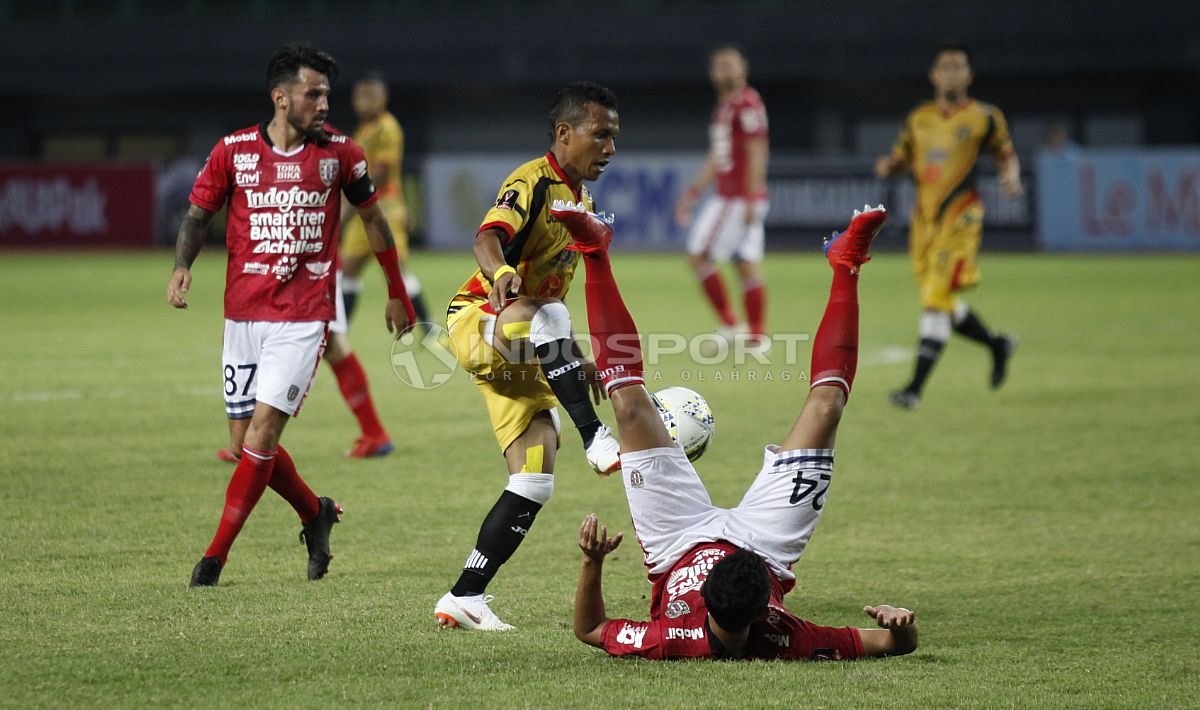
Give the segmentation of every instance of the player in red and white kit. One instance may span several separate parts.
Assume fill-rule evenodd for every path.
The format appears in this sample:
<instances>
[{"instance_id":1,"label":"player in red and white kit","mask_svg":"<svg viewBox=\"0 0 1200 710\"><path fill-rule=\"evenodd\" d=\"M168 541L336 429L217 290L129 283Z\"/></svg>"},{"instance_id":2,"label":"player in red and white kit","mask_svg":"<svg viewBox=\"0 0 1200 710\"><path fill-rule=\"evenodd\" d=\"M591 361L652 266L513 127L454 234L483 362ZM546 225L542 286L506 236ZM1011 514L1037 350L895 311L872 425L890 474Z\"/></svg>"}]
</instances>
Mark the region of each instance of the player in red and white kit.
<instances>
[{"instance_id":1,"label":"player in red and white kit","mask_svg":"<svg viewBox=\"0 0 1200 710\"><path fill-rule=\"evenodd\" d=\"M764 222L768 209L766 176L769 153L766 109L758 92L747 84L748 65L740 49L723 45L710 54L710 78L719 98L710 123L710 149L706 163L676 206L676 220L683 226L691 225L687 248L691 265L720 322L718 332L730 342L741 329L716 264L733 258L740 278L750 345L766 350L770 344L765 335L765 284L761 267L764 251ZM705 202L693 223L693 212L699 196L715 180L715 195Z\"/></svg>"},{"instance_id":2,"label":"player in red and white kit","mask_svg":"<svg viewBox=\"0 0 1200 710\"><path fill-rule=\"evenodd\" d=\"M868 259L869 244L887 218L882 206L855 215L848 229L826 242L825 250L834 272L830 298L813 344L810 391L798 419L781 446L767 446L764 463L738 507L716 508L684 452L672 441L644 385L641 353L636 326L621 298L606 251L612 231L606 223L580 210L558 209L553 214L570 229L586 266L587 309L594 354L617 416L625 491L653 587L649 622L607 618L601 585L603 558L621 542L621 534L609 539L593 514L584 519L578 541L585 554L576 597L574 632L579 639L617 656L633 655L658 660L689 658L840 659L909 653L918 646L914 612L886 605L863 607L882 629L827 628L796 617L783 606L783 596L794 586L793 564L799 560L825 505L833 471L835 434L854 379L857 361L859 269Z\"/></svg>"},{"instance_id":3,"label":"player in red and white kit","mask_svg":"<svg viewBox=\"0 0 1200 710\"><path fill-rule=\"evenodd\" d=\"M325 577L330 561L329 534L342 509L330 498L314 496L278 439L289 418L298 414L310 387L324 349L330 321L335 319L335 278L342 193L357 209L388 281L389 299L385 308L385 325L399 336L415 319L399 270L395 247L362 151L349 137L325 129L331 81L338 67L333 58L309 43L292 43L278 49L268 64L267 79L275 114L269 122L234 132L217 143L195 182L188 211L178 232L175 268L168 285L168 301L177 308L187 308L185 296L191 284L190 267L199 252L211 215L228 204L226 237L228 253L224 306L225 322L222 358L226 412L236 436L245 444L227 490L224 510L211 545L193 571L190 586L216 586L231 547L246 519L268 486L291 504L301 519L308 555L308 579Z\"/></svg>"}]
</instances>

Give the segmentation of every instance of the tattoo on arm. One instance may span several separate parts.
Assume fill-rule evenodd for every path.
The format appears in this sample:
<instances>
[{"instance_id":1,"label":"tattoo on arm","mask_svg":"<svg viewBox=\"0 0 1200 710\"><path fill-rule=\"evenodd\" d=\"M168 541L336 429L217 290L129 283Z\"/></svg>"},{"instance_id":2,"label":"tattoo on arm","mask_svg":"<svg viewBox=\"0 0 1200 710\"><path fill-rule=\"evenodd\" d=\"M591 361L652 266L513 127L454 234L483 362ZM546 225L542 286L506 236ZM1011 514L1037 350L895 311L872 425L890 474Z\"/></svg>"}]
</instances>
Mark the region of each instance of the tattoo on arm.
<instances>
[{"instance_id":1,"label":"tattoo on arm","mask_svg":"<svg viewBox=\"0 0 1200 710\"><path fill-rule=\"evenodd\" d=\"M373 233L377 234L383 239L383 250L390 249L396 245L388 223L386 215L382 208L376 204L371 207L359 211L369 237ZM378 251L373 243L372 244L372 249Z\"/></svg>"},{"instance_id":2,"label":"tattoo on arm","mask_svg":"<svg viewBox=\"0 0 1200 710\"><path fill-rule=\"evenodd\" d=\"M175 268L183 267L189 269L201 250L213 213L191 204L182 221L177 235Z\"/></svg>"}]
</instances>

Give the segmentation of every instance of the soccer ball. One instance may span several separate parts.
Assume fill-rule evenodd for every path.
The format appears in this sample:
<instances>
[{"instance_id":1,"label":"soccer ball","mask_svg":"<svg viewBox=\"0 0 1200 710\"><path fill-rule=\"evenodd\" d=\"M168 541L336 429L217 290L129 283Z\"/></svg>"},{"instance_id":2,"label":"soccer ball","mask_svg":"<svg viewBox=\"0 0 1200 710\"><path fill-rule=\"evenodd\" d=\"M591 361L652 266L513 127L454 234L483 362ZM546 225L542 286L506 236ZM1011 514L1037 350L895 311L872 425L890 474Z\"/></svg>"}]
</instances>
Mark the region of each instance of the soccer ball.
<instances>
[{"instance_id":1,"label":"soccer ball","mask_svg":"<svg viewBox=\"0 0 1200 710\"><path fill-rule=\"evenodd\" d=\"M676 386L660 390L651 396L655 404L670 436L683 449L689 461L695 461L704 453L712 439L714 431L714 419L711 409L705 399L698 393L690 389Z\"/></svg>"}]
</instances>

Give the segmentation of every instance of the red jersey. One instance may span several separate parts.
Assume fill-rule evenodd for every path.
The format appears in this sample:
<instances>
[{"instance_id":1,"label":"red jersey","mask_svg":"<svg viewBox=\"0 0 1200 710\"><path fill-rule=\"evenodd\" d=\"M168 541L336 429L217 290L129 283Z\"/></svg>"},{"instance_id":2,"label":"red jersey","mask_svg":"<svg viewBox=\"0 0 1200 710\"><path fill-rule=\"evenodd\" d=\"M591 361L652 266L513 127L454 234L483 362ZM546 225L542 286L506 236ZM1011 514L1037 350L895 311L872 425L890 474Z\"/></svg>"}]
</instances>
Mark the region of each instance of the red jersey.
<instances>
[{"instance_id":1,"label":"red jersey","mask_svg":"<svg viewBox=\"0 0 1200 710\"><path fill-rule=\"evenodd\" d=\"M654 584L650 620L643 622L621 619L609 620L601 636L604 650L613 656L639 656L653 660L729 657L720 643L712 634L707 622L707 610L700 590L713 566L721 559L738 548L729 542L702 543L691 550L668 572L657 577ZM783 607L784 585L771 573L772 589L767 615L750 626L746 659L819 660L844 660L863 656L863 646L857 629L818 626L795 616Z\"/></svg>"},{"instance_id":2,"label":"red jersey","mask_svg":"<svg viewBox=\"0 0 1200 710\"><path fill-rule=\"evenodd\" d=\"M748 86L716 105L710 126L710 150L715 163L717 194L724 197L766 198L765 183L761 192L751 195L746 195L746 180L748 169L746 143L749 138L767 138L767 116L764 103L756 90Z\"/></svg>"},{"instance_id":3,"label":"red jersey","mask_svg":"<svg viewBox=\"0 0 1200 710\"><path fill-rule=\"evenodd\" d=\"M192 204L213 212L228 204L226 236L228 253L224 307L226 319L257 321L331 321L335 319L335 274L340 224L341 192L355 206L367 206L378 199L362 149L347 136L332 130L322 141L308 141L288 155L272 146L264 124L237 131L219 140L197 177L189 199Z\"/></svg>"}]
</instances>

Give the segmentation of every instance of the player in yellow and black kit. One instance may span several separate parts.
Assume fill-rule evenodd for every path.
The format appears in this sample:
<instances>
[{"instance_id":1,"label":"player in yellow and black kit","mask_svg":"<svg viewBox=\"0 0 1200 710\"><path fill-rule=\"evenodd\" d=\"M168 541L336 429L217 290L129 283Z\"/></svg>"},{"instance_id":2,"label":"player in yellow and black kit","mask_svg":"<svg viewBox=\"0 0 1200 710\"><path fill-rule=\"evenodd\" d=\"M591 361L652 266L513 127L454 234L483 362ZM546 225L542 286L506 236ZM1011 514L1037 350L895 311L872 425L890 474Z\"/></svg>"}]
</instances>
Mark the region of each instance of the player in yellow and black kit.
<instances>
[{"instance_id":1,"label":"player in yellow and black kit","mask_svg":"<svg viewBox=\"0 0 1200 710\"><path fill-rule=\"evenodd\" d=\"M980 153L989 152L997 162L1002 189L1010 197L1021 195L1020 168L1003 114L996 107L968 98L967 91L972 79L968 50L958 43L941 46L929 74L936 98L919 106L909 114L891 154L878 159L875 172L882 178L910 169L918 187L910 228L910 252L922 302L919 349L914 374L908 386L891 394L893 404L910 410L919 404L922 387L953 331L987 346L992 355L991 387L999 387L1005 379L1008 361L1016 346L1013 337L989 331L958 294L960 290L976 285L980 279L976 261L981 238L984 209L976 189L977 164Z\"/></svg>"},{"instance_id":2,"label":"player in yellow and black kit","mask_svg":"<svg viewBox=\"0 0 1200 710\"><path fill-rule=\"evenodd\" d=\"M549 214L556 199L596 207L583 181L598 179L612 157L619 128L616 97L609 89L583 81L560 89L550 112L551 149L544 155L517 168L504 182L476 234L474 251L479 267L452 299L447 312L450 347L461 365L471 374L484 399L509 474L508 485L484 521L457 584L438 601L434 613L440 625L485 630L510 629L490 609L484 591L499 568L515 552L553 489L553 469L559 441L556 405L561 404L580 433L589 463L603 476L619 469L619 446L611 431L600 423L589 396L604 397L594 363L581 356L574 339L569 312L562 301L570 287L579 258L568 230Z\"/></svg>"},{"instance_id":3,"label":"player in yellow and black kit","mask_svg":"<svg viewBox=\"0 0 1200 710\"><path fill-rule=\"evenodd\" d=\"M360 122L352 138L363 148L371 176L380 195L379 203L386 215L395 240L402 273L419 322L428 322L428 316L422 296L420 282L407 266L409 217L405 200L401 171L404 149L404 132L399 122L387 108L388 90L382 74L370 73L354 83L352 98L353 108ZM343 224L341 242L342 271L341 284L347 322L354 311L361 288L361 273L372 254L363 229L359 220L348 220Z\"/></svg>"}]
</instances>

